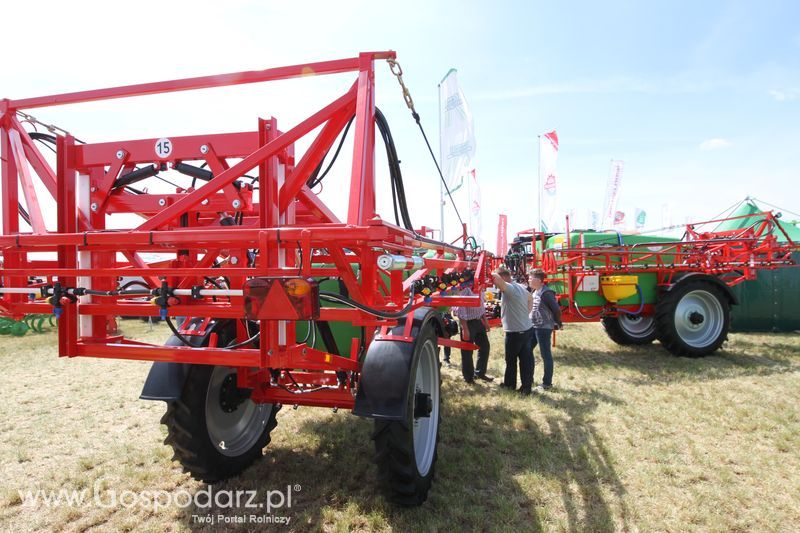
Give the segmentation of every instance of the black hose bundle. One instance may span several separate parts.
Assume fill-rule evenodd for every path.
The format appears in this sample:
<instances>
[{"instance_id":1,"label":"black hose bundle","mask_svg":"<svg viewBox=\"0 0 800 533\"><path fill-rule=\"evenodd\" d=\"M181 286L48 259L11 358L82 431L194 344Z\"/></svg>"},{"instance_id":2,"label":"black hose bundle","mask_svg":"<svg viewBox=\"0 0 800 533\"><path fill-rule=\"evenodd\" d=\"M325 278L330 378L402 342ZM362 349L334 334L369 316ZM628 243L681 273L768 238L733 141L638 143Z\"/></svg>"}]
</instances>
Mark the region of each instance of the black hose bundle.
<instances>
[{"instance_id":1,"label":"black hose bundle","mask_svg":"<svg viewBox=\"0 0 800 533\"><path fill-rule=\"evenodd\" d=\"M398 156L395 144L387 121L380 109L375 107L375 123L382 137L385 147L389 166L395 223L400 227L402 222L402 226L413 232L413 225L410 218ZM320 184L329 172L339 155L350 128L355 117L351 117L344 129L336 149L330 161L324 171L321 171L325 161L325 156L305 183L309 188L313 188Z\"/></svg>"}]
</instances>

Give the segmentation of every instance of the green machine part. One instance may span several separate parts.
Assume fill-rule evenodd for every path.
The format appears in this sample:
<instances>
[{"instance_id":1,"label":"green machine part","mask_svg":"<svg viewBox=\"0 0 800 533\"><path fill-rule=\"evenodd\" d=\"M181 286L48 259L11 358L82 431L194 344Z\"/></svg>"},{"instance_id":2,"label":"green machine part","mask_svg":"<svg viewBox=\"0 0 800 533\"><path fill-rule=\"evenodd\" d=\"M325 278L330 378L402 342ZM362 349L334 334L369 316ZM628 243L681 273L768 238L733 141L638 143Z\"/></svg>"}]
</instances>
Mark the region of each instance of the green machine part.
<instances>
[{"instance_id":1,"label":"green machine part","mask_svg":"<svg viewBox=\"0 0 800 533\"><path fill-rule=\"evenodd\" d=\"M350 356L352 338L362 339L362 328L354 325L349 322L336 321L329 324L339 355L346 357ZM304 339L308 336L309 345L316 349L331 352L331 347L326 347L318 326L315 326L316 331L309 336L309 322L299 320L296 324L296 333L297 339ZM337 279L318 279L320 286L320 291L342 294L342 287ZM322 308L346 308L347 304L322 300L321 304ZM335 264L314 264L314 267L325 268L334 268ZM353 272L358 278L359 274L359 267L357 263L352 263ZM385 274L380 274L387 286L390 282L389 276ZM409 272L404 272L404 277L408 276Z\"/></svg>"},{"instance_id":2,"label":"green machine part","mask_svg":"<svg viewBox=\"0 0 800 533\"><path fill-rule=\"evenodd\" d=\"M731 309L731 331L771 331L788 332L800 330L800 306L796 304L800 298L800 266L770 270L758 270L756 279L733 286L733 292L739 303ZM764 210L751 199L740 205L731 215L732 219L719 223L718 231L727 231L749 227L764 219L760 215ZM787 243L790 238L793 243L800 243L800 221L792 221L780 220L782 231L776 228L772 230L779 243ZM800 264L800 253L794 252L791 258L796 264Z\"/></svg>"},{"instance_id":3,"label":"green machine part","mask_svg":"<svg viewBox=\"0 0 800 533\"><path fill-rule=\"evenodd\" d=\"M332 321L328 323L335 341L338 354L344 357L350 357L351 343L353 338L361 338L362 334L361 328L356 326L349 322ZM308 337L309 346L322 351L333 352L332 347L326 346L318 326L314 326L316 331L308 335L310 322L299 320L296 324L296 334L298 341ZM343 294L338 279L317 279L321 291ZM347 306L341 303L322 300L321 304L322 308L342 308ZM327 268L333 268L334 264L314 264L314 267ZM358 265L352 264L354 274L359 275Z\"/></svg>"},{"instance_id":4,"label":"green machine part","mask_svg":"<svg viewBox=\"0 0 800 533\"><path fill-rule=\"evenodd\" d=\"M53 315L37 314L31 314L18 321L9 317L0 317L0 335L23 336L29 331L37 333L43 333L51 327L57 326L57 321L55 321Z\"/></svg>"},{"instance_id":5,"label":"green machine part","mask_svg":"<svg viewBox=\"0 0 800 533\"><path fill-rule=\"evenodd\" d=\"M339 356L350 357L351 343L352 338L361 338L362 333L360 327L355 326L349 322L335 322L328 322L336 345ZM333 352L332 347L326 346L319 330L319 326L315 325L316 331L311 334L308 341L310 346L316 349L328 352ZM338 280L325 280L320 282L320 290L330 292L341 294L341 292ZM309 329L309 322L301 321L296 322L296 334L298 339L303 339L307 337ZM331 302L322 300L322 308L335 308L348 307L344 304L336 302Z\"/></svg>"},{"instance_id":6,"label":"green machine part","mask_svg":"<svg viewBox=\"0 0 800 533\"><path fill-rule=\"evenodd\" d=\"M739 302L731 310L731 330L739 332L788 332L800 330L800 307L797 303L800 299L800 267L794 267L771 270L758 270L756 279L733 286L733 292ZM800 253L794 253L791 258L800 265Z\"/></svg>"},{"instance_id":7,"label":"green machine part","mask_svg":"<svg viewBox=\"0 0 800 533\"><path fill-rule=\"evenodd\" d=\"M637 273L637 282L645 304L655 304L657 300L657 275L654 273ZM606 305L607 301L603 295L602 289L595 291L576 291L574 298L576 303L581 307L600 306ZM616 305L629 305L633 306L640 305L642 300L638 294L619 300ZM559 293L566 293L565 283L561 282L551 283L548 285Z\"/></svg>"},{"instance_id":8,"label":"green machine part","mask_svg":"<svg viewBox=\"0 0 800 533\"><path fill-rule=\"evenodd\" d=\"M6 317L2 317L0 320L0 334L15 336L23 336L31 328L23 321L19 321Z\"/></svg>"}]
</instances>

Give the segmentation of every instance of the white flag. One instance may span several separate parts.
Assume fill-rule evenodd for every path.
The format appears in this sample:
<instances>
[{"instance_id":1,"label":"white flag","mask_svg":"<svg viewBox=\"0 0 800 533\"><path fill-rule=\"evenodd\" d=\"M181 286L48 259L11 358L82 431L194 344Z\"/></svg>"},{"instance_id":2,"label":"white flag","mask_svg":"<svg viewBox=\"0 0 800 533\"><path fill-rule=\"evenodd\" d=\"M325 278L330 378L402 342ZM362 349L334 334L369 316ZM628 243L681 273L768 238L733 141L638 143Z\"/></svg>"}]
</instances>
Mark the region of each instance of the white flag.
<instances>
[{"instance_id":1,"label":"white flag","mask_svg":"<svg viewBox=\"0 0 800 533\"><path fill-rule=\"evenodd\" d=\"M501 258L505 257L508 252L507 239L507 215L503 214L499 214L499 218L497 234L497 238L496 255Z\"/></svg>"},{"instance_id":2,"label":"white flag","mask_svg":"<svg viewBox=\"0 0 800 533\"><path fill-rule=\"evenodd\" d=\"M479 246L483 247L482 230L482 220L481 211L482 203L480 187L477 181L476 171L473 167L469 173L468 190L470 202L470 208L469 213L470 217L469 234L475 238Z\"/></svg>"},{"instance_id":3,"label":"white flag","mask_svg":"<svg viewBox=\"0 0 800 533\"><path fill-rule=\"evenodd\" d=\"M476 146L471 112L458 83L456 69L451 69L439 85L440 95L440 122L441 126L440 143L441 168L447 185L451 192L457 190L463 183L475 154Z\"/></svg>"},{"instance_id":4,"label":"white flag","mask_svg":"<svg viewBox=\"0 0 800 533\"><path fill-rule=\"evenodd\" d=\"M672 225L672 219L670 207L669 203L663 203L661 206L661 223L662 229Z\"/></svg>"},{"instance_id":5,"label":"white flag","mask_svg":"<svg viewBox=\"0 0 800 533\"><path fill-rule=\"evenodd\" d=\"M540 146L539 173L542 188L539 192L541 209L540 218L540 226L543 231L550 232L558 231L559 222L557 218L558 198L557 193L558 183L556 169L559 141L555 130L554 130L539 137Z\"/></svg>"},{"instance_id":6,"label":"white flag","mask_svg":"<svg viewBox=\"0 0 800 533\"><path fill-rule=\"evenodd\" d=\"M607 183L605 198L600 229L609 229L612 225L616 225L617 221L617 205L619 194L620 183L623 171L624 162L619 160L611 160L611 167Z\"/></svg>"},{"instance_id":7,"label":"white flag","mask_svg":"<svg viewBox=\"0 0 800 533\"><path fill-rule=\"evenodd\" d=\"M590 210L590 216L589 214L590 222L590 228L596 231L600 228L600 214L598 211Z\"/></svg>"}]
</instances>

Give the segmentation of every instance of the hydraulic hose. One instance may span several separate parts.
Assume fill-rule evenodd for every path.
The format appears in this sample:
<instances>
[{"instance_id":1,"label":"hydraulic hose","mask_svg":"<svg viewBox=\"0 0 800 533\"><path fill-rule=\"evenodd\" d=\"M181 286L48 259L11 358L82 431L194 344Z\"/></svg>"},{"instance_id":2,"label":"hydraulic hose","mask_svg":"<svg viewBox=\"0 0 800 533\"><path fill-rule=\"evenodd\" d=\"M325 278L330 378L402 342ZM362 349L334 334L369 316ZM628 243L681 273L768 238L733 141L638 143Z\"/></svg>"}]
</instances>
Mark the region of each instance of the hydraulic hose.
<instances>
[{"instance_id":1,"label":"hydraulic hose","mask_svg":"<svg viewBox=\"0 0 800 533\"><path fill-rule=\"evenodd\" d=\"M621 308L617 310L622 313L633 316L639 315L643 310L645 305L644 300L643 294L639 284L636 285L637 294L639 295L640 303L639 309L636 311L629 311Z\"/></svg>"},{"instance_id":2,"label":"hydraulic hose","mask_svg":"<svg viewBox=\"0 0 800 533\"><path fill-rule=\"evenodd\" d=\"M326 300L333 301L347 305L351 307L359 309L372 315L384 318L400 318L406 315L411 309L413 305L414 297L413 291L411 292L409 300L405 308L397 312L386 312L371 308L342 295L326 291L320 291L320 297Z\"/></svg>"}]
</instances>

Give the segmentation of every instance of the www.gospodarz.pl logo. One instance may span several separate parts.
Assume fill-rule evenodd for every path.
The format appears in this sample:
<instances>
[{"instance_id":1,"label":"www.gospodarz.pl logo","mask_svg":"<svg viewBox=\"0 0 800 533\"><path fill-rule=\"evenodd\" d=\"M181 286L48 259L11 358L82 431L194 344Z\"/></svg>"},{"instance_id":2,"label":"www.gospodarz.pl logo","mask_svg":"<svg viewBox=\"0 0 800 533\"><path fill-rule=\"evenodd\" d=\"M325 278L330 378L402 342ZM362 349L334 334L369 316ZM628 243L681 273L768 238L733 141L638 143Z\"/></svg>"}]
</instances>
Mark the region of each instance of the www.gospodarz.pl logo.
<instances>
[{"instance_id":1,"label":"www.gospodarz.pl logo","mask_svg":"<svg viewBox=\"0 0 800 533\"><path fill-rule=\"evenodd\" d=\"M51 507L68 506L72 507L95 506L103 508L141 508L155 511L172 507L185 508L193 507L200 511L216 509L237 509L262 513L261 518L278 510L287 510L292 508L292 495L302 490L300 485L287 485L285 490L270 490L260 496L257 490L216 490L210 485L193 493L183 489L173 491L161 490L145 490L137 492L129 490L118 491L112 488L105 488L103 480L99 479L93 484L92 489L47 491L41 489L34 491L17 491L24 507ZM242 518L210 514L204 515L193 515L195 521L214 523L227 518ZM289 523L272 521L258 523Z\"/></svg>"}]
</instances>

